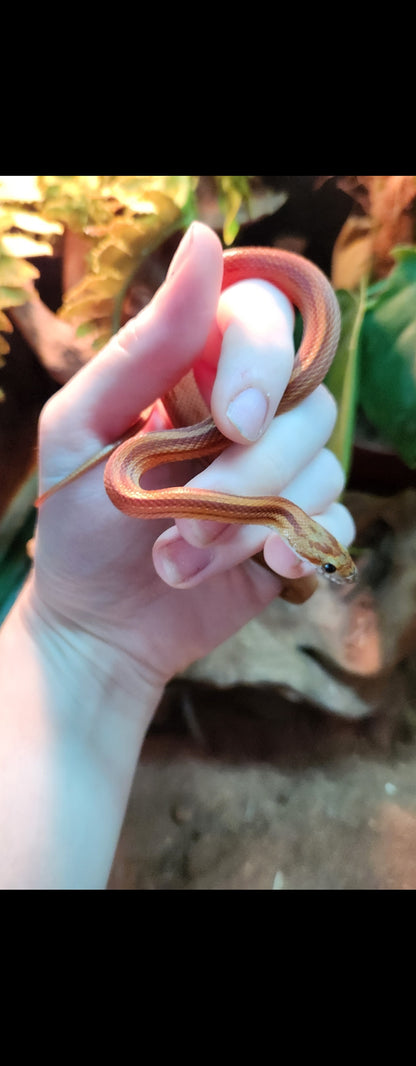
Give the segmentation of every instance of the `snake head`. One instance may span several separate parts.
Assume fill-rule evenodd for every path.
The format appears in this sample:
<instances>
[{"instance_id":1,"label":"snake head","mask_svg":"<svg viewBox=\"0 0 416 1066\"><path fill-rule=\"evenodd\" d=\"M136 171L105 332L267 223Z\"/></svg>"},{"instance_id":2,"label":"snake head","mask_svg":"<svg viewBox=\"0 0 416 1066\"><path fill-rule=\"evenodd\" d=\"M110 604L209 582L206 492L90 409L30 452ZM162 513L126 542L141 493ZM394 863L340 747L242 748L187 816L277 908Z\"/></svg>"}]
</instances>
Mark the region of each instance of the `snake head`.
<instances>
[{"instance_id":1,"label":"snake head","mask_svg":"<svg viewBox=\"0 0 416 1066\"><path fill-rule=\"evenodd\" d=\"M356 567L348 552L344 553L338 565L331 562L326 562L320 566L320 572L331 581L338 584L342 584L346 582L354 582L357 578L358 572Z\"/></svg>"}]
</instances>

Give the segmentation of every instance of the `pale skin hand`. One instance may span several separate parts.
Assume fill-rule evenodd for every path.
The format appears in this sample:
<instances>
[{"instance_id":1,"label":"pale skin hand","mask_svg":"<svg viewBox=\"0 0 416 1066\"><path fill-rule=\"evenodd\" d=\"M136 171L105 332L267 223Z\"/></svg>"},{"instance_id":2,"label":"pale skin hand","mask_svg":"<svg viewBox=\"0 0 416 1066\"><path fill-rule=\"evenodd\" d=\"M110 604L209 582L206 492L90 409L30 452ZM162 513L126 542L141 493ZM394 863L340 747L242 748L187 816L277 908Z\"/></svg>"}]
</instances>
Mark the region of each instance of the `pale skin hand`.
<instances>
[{"instance_id":1,"label":"pale skin hand","mask_svg":"<svg viewBox=\"0 0 416 1066\"><path fill-rule=\"evenodd\" d=\"M252 448L233 447L195 478L195 484L251 494L284 493L320 519L345 545L351 541L354 531L348 511L333 502L342 487L342 473L331 453L322 450L334 424L335 404L323 386L295 410L271 422L290 375L293 358L292 310L284 297L265 283L243 282L219 296L222 264L221 245L211 230L197 223L189 240L182 243L168 278L150 305L120 332L111 344L47 404L40 424L41 492L126 430L137 414L183 375L201 351L195 373L206 391L218 365L211 406L218 425L234 442L248 442L226 415L230 403L242 389L250 401L255 387L266 395L265 432ZM98 467L49 499L41 510L36 545L36 594L41 604L97 636L135 658L149 680L162 683L197 657L202 656L253 617L279 592L279 580L249 559L265 543L268 564L285 577L298 577L312 570L267 529L230 527L218 535L218 524L184 521L159 536L164 525L122 516L107 499L102 482L103 467ZM172 466L172 483L177 482L180 466ZM209 536L217 538L206 548L199 545ZM154 420L159 427L162 417L159 407Z\"/></svg>"},{"instance_id":2,"label":"pale skin hand","mask_svg":"<svg viewBox=\"0 0 416 1066\"><path fill-rule=\"evenodd\" d=\"M101 465L55 494L41 508L36 538L34 572L0 632L0 888L103 888L107 882L143 738L167 680L235 632L280 593L280 577L298 577L310 571L276 535L254 527L219 529L211 523L182 522L179 527L134 519L117 512L105 494ZM236 444L195 479L201 485L250 494L284 493L320 520L346 546L353 538L353 523L346 509L334 502L342 487L342 474L336 461L324 447L334 424L335 404L323 386L290 413L271 419L290 375L293 356L292 311L285 298L260 282L241 283L220 296L223 251L211 230L197 223L190 238L181 245L169 277L149 306L122 330L107 347L45 406L40 425L40 492L46 490L123 433L142 411L177 382L194 362L207 400L213 381L212 408L217 424ZM226 416L230 404L242 389L251 438L254 434L254 389L260 387L267 399L264 431L250 448L242 433L242 412L231 411L241 430ZM250 557L263 546L276 576L257 565ZM165 419L160 404L152 417L158 429ZM172 483L178 483L179 465L172 466Z\"/></svg>"}]
</instances>

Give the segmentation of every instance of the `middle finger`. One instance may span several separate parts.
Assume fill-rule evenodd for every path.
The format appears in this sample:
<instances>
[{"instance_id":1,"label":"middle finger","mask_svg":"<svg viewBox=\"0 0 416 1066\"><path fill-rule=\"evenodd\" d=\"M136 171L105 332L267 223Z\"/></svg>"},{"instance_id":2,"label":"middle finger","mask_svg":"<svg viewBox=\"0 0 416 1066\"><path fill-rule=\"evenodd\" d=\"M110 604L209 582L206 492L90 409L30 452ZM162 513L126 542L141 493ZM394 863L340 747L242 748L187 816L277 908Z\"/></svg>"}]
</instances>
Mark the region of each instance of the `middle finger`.
<instances>
[{"instance_id":1,"label":"middle finger","mask_svg":"<svg viewBox=\"0 0 416 1066\"><path fill-rule=\"evenodd\" d=\"M248 496L285 495L285 489L315 457L329 438L336 420L336 406L333 398L325 386L321 385L295 408L273 419L267 430L260 439L247 448L233 444L207 467L188 483L188 487ZM179 519L176 523L181 535L192 545L201 546L215 539L224 527L222 523L189 519ZM312 499L309 506L313 513L314 508ZM317 510L320 502L317 498Z\"/></svg>"}]
</instances>

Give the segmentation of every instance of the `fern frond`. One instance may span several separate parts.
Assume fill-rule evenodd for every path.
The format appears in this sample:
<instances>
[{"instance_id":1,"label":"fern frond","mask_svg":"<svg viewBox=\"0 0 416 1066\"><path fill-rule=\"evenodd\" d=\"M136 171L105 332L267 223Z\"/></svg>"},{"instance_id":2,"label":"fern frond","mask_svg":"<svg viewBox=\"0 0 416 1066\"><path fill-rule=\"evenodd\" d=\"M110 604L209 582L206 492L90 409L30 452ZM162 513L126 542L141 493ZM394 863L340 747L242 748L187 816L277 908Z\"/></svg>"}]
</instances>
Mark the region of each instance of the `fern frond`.
<instances>
[{"instance_id":1,"label":"fern frond","mask_svg":"<svg viewBox=\"0 0 416 1066\"><path fill-rule=\"evenodd\" d=\"M89 270L78 285L66 293L60 315L76 327L79 336L90 333L93 350L101 348L118 328L120 321L121 308L125 292L144 258L170 235L182 226L182 217L180 208L171 197L157 189L150 189L144 186L145 179L139 178L117 179L111 187L112 196L117 196L117 212L107 224L104 231L98 226L88 226L85 232L96 240L89 254Z\"/></svg>"},{"instance_id":2,"label":"fern frond","mask_svg":"<svg viewBox=\"0 0 416 1066\"><path fill-rule=\"evenodd\" d=\"M33 297L33 281L39 277L39 272L35 265L27 261L27 257L33 258L53 254L53 246L45 238L62 232L62 226L43 217L38 206L41 196L35 178L26 179L24 184L19 184L20 179L15 179L0 177L0 331L12 332L12 323L1 310L22 305ZM0 336L0 355L6 355L11 348L5 338Z\"/></svg>"}]
</instances>

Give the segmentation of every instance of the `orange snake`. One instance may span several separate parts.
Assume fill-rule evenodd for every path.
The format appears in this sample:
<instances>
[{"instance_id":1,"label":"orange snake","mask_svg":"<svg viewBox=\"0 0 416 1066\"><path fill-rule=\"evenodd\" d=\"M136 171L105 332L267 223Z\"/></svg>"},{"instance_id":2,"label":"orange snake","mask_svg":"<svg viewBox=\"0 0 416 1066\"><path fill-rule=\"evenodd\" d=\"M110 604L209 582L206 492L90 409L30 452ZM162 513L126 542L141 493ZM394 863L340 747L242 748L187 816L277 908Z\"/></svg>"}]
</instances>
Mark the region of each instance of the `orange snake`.
<instances>
[{"instance_id":1,"label":"orange snake","mask_svg":"<svg viewBox=\"0 0 416 1066\"><path fill-rule=\"evenodd\" d=\"M142 518L201 518L233 523L261 524L280 534L300 557L309 561L338 583L356 578L356 568L349 554L331 534L289 500L274 496L248 497L184 487L149 490L141 489L140 480L145 471L167 462L218 455L232 443L218 430L198 389L191 370L162 400L174 428L159 432L137 433L138 422L119 440L109 445L39 497L38 506L58 490L107 458L104 474L105 489L113 504L125 514ZM340 313L333 289L323 273L311 262L298 255L277 249L248 247L225 252L222 290L243 279L258 278L276 285L300 311L303 321L303 334L290 379L279 405L279 414L292 408L322 382L336 352L340 329Z\"/></svg>"}]
</instances>

